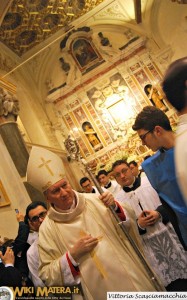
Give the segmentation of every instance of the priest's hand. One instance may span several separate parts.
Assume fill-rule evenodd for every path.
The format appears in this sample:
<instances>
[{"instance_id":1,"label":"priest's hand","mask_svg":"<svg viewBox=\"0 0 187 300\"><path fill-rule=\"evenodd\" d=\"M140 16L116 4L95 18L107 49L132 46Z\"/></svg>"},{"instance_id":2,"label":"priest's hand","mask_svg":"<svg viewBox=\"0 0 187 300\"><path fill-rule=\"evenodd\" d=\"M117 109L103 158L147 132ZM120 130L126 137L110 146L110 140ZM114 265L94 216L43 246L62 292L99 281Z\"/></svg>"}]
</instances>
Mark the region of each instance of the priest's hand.
<instances>
[{"instance_id":1,"label":"priest's hand","mask_svg":"<svg viewBox=\"0 0 187 300\"><path fill-rule=\"evenodd\" d=\"M159 219L160 218L160 214L156 211L152 210L148 211L149 210L146 210L144 211L139 215L138 220L138 226L139 224L141 228L146 228L147 226L151 226L155 224Z\"/></svg>"},{"instance_id":2,"label":"priest's hand","mask_svg":"<svg viewBox=\"0 0 187 300\"><path fill-rule=\"evenodd\" d=\"M71 255L76 262L78 262L81 257L86 254L92 251L97 245L99 241L99 239L97 238L95 238L90 235L86 235L78 240L75 244L69 251Z\"/></svg>"},{"instance_id":3,"label":"priest's hand","mask_svg":"<svg viewBox=\"0 0 187 300\"><path fill-rule=\"evenodd\" d=\"M116 206L114 197L113 197L112 193L107 191L108 192L105 192L99 196L100 200L103 202L106 207L112 206Z\"/></svg>"}]
</instances>

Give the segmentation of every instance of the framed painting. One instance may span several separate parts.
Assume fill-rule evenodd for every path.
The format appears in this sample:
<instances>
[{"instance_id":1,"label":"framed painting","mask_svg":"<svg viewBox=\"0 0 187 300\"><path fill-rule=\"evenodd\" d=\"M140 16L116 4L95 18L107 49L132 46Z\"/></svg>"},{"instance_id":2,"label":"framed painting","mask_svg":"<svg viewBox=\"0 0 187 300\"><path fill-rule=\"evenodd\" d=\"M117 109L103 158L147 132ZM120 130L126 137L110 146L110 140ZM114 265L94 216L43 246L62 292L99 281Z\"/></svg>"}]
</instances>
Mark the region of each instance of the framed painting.
<instances>
[{"instance_id":1,"label":"framed painting","mask_svg":"<svg viewBox=\"0 0 187 300\"><path fill-rule=\"evenodd\" d=\"M6 192L3 185L1 179L0 182L0 207L4 207L5 206L10 205L10 201Z\"/></svg>"},{"instance_id":2,"label":"framed painting","mask_svg":"<svg viewBox=\"0 0 187 300\"><path fill-rule=\"evenodd\" d=\"M91 39L84 37L80 37L82 38L75 39L71 44L70 49L70 53L73 57L74 61L75 59L76 64L82 73L86 73L86 72L90 71L100 64L104 62L104 61L100 54L94 45Z\"/></svg>"}]
</instances>

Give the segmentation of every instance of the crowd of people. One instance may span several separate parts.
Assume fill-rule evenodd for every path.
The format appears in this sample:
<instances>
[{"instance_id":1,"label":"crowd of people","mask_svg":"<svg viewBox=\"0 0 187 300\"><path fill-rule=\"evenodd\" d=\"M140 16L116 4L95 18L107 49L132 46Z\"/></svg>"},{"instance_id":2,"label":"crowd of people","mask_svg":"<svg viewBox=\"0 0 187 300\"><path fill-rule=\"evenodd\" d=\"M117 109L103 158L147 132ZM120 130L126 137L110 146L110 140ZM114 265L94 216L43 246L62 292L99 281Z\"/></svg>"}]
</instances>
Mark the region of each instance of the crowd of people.
<instances>
[{"instance_id":1,"label":"crowd of people","mask_svg":"<svg viewBox=\"0 0 187 300\"><path fill-rule=\"evenodd\" d=\"M146 106L136 117L133 127L144 145L156 153L145 159L140 168L136 160L129 163L123 159L114 162L109 174L104 169L99 171L96 178L103 190L102 194L88 177L81 178L79 182L83 192L74 191L67 178L64 166L60 158L55 154L43 148L34 146L31 151L27 169L27 181L44 194L46 202L34 201L27 207L25 214L18 212L17 217L19 224L18 236L13 240L6 241L0 248L0 285L16 287L27 286L41 287L78 286L77 293L73 294L72 299L82 299L86 300L101 299L106 299L107 292L112 291L122 292L187 291L187 162L187 147L187 57L173 62L167 70L163 82L163 89L167 98L179 113L179 122L177 134L173 133L168 117L163 110L153 106ZM39 167L41 158L50 162L47 169ZM49 203L49 210L45 204Z\"/></svg>"}]
</instances>

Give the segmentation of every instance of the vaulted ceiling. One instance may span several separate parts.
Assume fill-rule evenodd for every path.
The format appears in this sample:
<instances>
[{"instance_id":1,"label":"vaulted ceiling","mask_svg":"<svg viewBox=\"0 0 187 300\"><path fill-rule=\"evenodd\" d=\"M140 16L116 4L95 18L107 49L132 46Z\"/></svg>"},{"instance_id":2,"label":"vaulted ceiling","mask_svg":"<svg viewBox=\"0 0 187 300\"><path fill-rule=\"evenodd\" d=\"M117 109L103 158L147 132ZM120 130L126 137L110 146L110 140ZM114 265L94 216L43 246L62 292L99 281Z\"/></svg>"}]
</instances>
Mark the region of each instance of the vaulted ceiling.
<instances>
[{"instance_id":1,"label":"vaulted ceiling","mask_svg":"<svg viewBox=\"0 0 187 300\"><path fill-rule=\"evenodd\" d=\"M91 10L103 1L103 0L30 0L14 0L3 19L0 30L0 40L16 53L20 56L33 47L42 42L50 36L62 28L65 29L69 26L71 22Z\"/></svg>"},{"instance_id":2,"label":"vaulted ceiling","mask_svg":"<svg viewBox=\"0 0 187 300\"><path fill-rule=\"evenodd\" d=\"M13 0L6 12L2 21L0 29L0 41L2 42L18 55L21 56L35 46L41 43L60 30L67 31L71 27L71 23L87 13L103 2L108 2L103 0ZM135 10L135 15L137 23L141 23L141 0L134 0Z\"/></svg>"}]
</instances>

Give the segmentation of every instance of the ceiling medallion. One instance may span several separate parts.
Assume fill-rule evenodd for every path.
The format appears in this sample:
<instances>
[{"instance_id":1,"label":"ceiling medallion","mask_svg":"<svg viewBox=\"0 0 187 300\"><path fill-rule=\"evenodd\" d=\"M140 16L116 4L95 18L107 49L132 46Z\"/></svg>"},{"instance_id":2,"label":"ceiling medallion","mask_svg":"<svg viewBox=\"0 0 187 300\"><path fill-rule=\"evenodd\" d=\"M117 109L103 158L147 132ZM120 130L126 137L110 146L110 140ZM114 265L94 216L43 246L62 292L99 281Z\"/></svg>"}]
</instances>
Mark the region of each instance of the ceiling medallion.
<instances>
[{"instance_id":1,"label":"ceiling medallion","mask_svg":"<svg viewBox=\"0 0 187 300\"><path fill-rule=\"evenodd\" d=\"M13 30L17 28L17 27L21 25L22 21L22 16L20 14L16 13L7 13L5 16L5 17L1 26L3 30Z\"/></svg>"},{"instance_id":2,"label":"ceiling medallion","mask_svg":"<svg viewBox=\"0 0 187 300\"><path fill-rule=\"evenodd\" d=\"M60 15L58 14L49 14L45 16L44 15L43 22L48 25L49 29L54 28L52 27L58 26L58 25L60 22Z\"/></svg>"},{"instance_id":3,"label":"ceiling medallion","mask_svg":"<svg viewBox=\"0 0 187 300\"><path fill-rule=\"evenodd\" d=\"M32 10L39 11L40 11L48 6L49 0L38 0L32 1L34 0L30 0L26 1L25 5L29 12L30 11L34 11Z\"/></svg>"},{"instance_id":4,"label":"ceiling medallion","mask_svg":"<svg viewBox=\"0 0 187 300\"><path fill-rule=\"evenodd\" d=\"M16 43L21 46L27 46L34 42L36 40L37 36L37 32L35 31L24 31L20 33L16 38Z\"/></svg>"}]
</instances>

